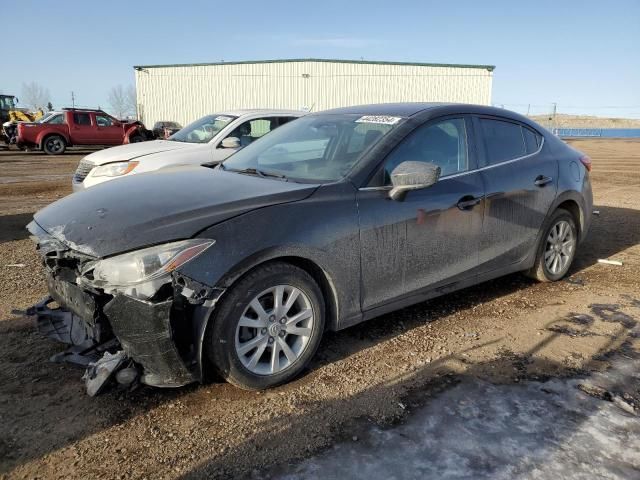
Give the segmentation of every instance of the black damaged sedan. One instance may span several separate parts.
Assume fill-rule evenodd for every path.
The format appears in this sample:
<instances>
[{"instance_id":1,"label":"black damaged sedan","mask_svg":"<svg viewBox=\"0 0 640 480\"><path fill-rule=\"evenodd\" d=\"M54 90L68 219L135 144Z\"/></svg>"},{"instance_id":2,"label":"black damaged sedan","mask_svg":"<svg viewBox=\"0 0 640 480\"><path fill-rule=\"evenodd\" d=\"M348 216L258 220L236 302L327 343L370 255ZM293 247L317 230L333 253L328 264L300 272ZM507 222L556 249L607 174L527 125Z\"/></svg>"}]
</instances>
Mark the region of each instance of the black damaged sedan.
<instances>
[{"instance_id":1,"label":"black damaged sedan","mask_svg":"<svg viewBox=\"0 0 640 480\"><path fill-rule=\"evenodd\" d=\"M501 109L460 104L386 104L344 108L313 114L289 123L246 147L220 165L172 168L106 183L62 199L37 213L29 227L47 269L50 296L30 310L44 334L73 345L58 358L89 365L85 376L90 393L95 394L111 381L172 387L206 379L213 371L242 388L261 389L284 383L299 374L313 357L325 329L338 330L390 311L519 270L541 281L556 281L566 274L591 222L590 160L529 119Z\"/></svg>"}]
</instances>

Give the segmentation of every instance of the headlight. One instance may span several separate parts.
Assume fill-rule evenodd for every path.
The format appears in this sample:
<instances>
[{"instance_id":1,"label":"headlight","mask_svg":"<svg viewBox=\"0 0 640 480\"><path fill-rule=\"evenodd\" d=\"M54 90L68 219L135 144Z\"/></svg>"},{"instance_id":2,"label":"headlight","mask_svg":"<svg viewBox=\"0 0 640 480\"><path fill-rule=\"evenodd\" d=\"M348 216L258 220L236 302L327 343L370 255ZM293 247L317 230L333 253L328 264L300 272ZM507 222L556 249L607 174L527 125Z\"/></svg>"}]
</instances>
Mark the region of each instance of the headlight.
<instances>
[{"instance_id":1,"label":"headlight","mask_svg":"<svg viewBox=\"0 0 640 480\"><path fill-rule=\"evenodd\" d=\"M124 162L119 162L111 163L96 167L92 172L90 176L97 177L105 176L108 177L112 177L124 175L129 173L136 168L139 162L135 161L126 161Z\"/></svg>"},{"instance_id":2,"label":"headlight","mask_svg":"<svg viewBox=\"0 0 640 480\"><path fill-rule=\"evenodd\" d=\"M91 283L98 287L106 286L110 289L116 287L127 287L147 282L164 276L194 258L216 242L212 240L194 239L175 242L139 250L102 260L92 262L83 269L83 276L92 277Z\"/></svg>"}]
</instances>

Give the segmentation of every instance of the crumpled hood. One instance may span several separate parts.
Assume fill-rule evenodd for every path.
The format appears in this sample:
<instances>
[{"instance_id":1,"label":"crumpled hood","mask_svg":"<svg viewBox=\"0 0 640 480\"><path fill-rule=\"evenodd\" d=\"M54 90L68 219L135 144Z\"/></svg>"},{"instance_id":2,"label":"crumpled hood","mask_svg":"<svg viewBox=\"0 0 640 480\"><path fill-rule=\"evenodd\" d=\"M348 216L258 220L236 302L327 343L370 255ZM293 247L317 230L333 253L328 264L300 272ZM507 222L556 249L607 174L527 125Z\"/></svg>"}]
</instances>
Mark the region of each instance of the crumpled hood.
<instances>
[{"instance_id":1,"label":"crumpled hood","mask_svg":"<svg viewBox=\"0 0 640 480\"><path fill-rule=\"evenodd\" d=\"M197 144L164 140L156 140L152 141L142 142L112 147L92 153L86 156L85 159L92 162L96 165L101 165L112 162L119 161L128 161L140 157L156 153L183 149L206 150L210 148L210 144Z\"/></svg>"},{"instance_id":2,"label":"crumpled hood","mask_svg":"<svg viewBox=\"0 0 640 480\"><path fill-rule=\"evenodd\" d=\"M271 205L302 200L311 194L319 186L270 179L197 166L187 166L163 169L155 172L128 177L104 183L61 199L37 212L34 217L36 223L54 237L67 245L72 249L96 257L104 257L148 246L191 237L203 229L251 210Z\"/></svg>"}]
</instances>

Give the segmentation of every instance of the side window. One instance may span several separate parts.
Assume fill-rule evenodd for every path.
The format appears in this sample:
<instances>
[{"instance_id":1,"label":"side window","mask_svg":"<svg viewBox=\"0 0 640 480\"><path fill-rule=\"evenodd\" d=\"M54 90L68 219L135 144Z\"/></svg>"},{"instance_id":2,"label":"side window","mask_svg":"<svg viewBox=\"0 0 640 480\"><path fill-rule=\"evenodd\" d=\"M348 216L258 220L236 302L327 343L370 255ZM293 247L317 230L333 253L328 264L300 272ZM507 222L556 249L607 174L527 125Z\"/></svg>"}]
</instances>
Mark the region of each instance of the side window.
<instances>
[{"instance_id":1,"label":"side window","mask_svg":"<svg viewBox=\"0 0 640 480\"><path fill-rule=\"evenodd\" d=\"M273 129L277 127L277 119L257 119L249 122L251 126L250 134L252 141L268 133Z\"/></svg>"},{"instance_id":2,"label":"side window","mask_svg":"<svg viewBox=\"0 0 640 480\"><path fill-rule=\"evenodd\" d=\"M441 177L467 171L469 167L467 144L467 136L465 124L465 119L457 118L424 125L415 130L396 147L387 158L385 164L384 179L385 185L389 185L391 172L401 163L405 161L421 161L435 164L441 167Z\"/></svg>"},{"instance_id":3,"label":"side window","mask_svg":"<svg viewBox=\"0 0 640 480\"><path fill-rule=\"evenodd\" d=\"M525 142L526 152L528 155L537 151L541 144L541 136L532 130L528 128L523 126L522 130Z\"/></svg>"},{"instance_id":4,"label":"side window","mask_svg":"<svg viewBox=\"0 0 640 480\"><path fill-rule=\"evenodd\" d=\"M517 158L526 155L526 150L522 131L522 127L518 124L505 121L481 118L480 121L487 151L488 163L491 165Z\"/></svg>"},{"instance_id":5,"label":"side window","mask_svg":"<svg viewBox=\"0 0 640 480\"><path fill-rule=\"evenodd\" d=\"M254 141L277 127L277 118L264 118L262 119L255 119L243 123L234 129L227 137L237 137L240 141L241 147L247 146Z\"/></svg>"},{"instance_id":6,"label":"side window","mask_svg":"<svg viewBox=\"0 0 640 480\"><path fill-rule=\"evenodd\" d=\"M96 122L97 126L102 127L106 127L114 125L110 117L103 115L96 115Z\"/></svg>"},{"instance_id":7,"label":"side window","mask_svg":"<svg viewBox=\"0 0 640 480\"><path fill-rule=\"evenodd\" d=\"M74 113L73 115L74 123L78 125L83 125L90 126L91 124L90 115L87 113Z\"/></svg>"}]
</instances>

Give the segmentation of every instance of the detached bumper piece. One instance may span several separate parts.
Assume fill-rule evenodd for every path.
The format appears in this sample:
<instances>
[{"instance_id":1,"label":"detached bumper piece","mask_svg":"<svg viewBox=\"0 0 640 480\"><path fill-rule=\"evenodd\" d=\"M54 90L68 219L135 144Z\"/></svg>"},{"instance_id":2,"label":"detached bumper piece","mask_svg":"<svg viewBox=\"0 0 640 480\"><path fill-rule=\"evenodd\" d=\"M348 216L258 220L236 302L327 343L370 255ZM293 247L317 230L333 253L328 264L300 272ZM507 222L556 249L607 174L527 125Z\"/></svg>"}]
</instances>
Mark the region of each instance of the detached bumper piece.
<instances>
[{"instance_id":1,"label":"detached bumper piece","mask_svg":"<svg viewBox=\"0 0 640 480\"><path fill-rule=\"evenodd\" d=\"M36 316L37 327L40 333L45 336L66 344L75 345L84 345L88 342L93 343L94 334L90 331L90 327L79 317L71 312L60 308L52 309L48 306L55 300L49 296L27 310L26 314L30 316Z\"/></svg>"},{"instance_id":2,"label":"detached bumper piece","mask_svg":"<svg viewBox=\"0 0 640 480\"><path fill-rule=\"evenodd\" d=\"M49 296L27 310L26 314L35 318L37 328L42 335L70 346L68 349L51 357L51 362L64 363L70 363L82 366L86 366L98 360L106 350L114 347L117 343L114 338L100 343L101 334L100 329L87 323L77 315L72 312L62 308L50 308L49 305L56 300Z\"/></svg>"},{"instance_id":3,"label":"detached bumper piece","mask_svg":"<svg viewBox=\"0 0 640 480\"><path fill-rule=\"evenodd\" d=\"M88 394L94 396L104 391L108 385L117 383L124 386L133 386L141 383L158 387L173 387L185 385L199 380L199 368L188 368L176 344L171 323L171 314L174 304L172 299L155 303L136 299L118 294L100 307L93 297L72 284L51 280L49 287L51 295L27 310L26 314L35 317L37 328L44 336L68 345L68 349L51 357L50 361L72 363L87 368L84 377ZM54 301L68 308L50 308ZM80 308L83 316L78 315Z\"/></svg>"},{"instance_id":4,"label":"detached bumper piece","mask_svg":"<svg viewBox=\"0 0 640 480\"><path fill-rule=\"evenodd\" d=\"M77 315L70 311L60 308L49 308L50 304L55 301L53 297L47 297L27 310L26 314L35 317L37 327L40 333L47 337L71 346L66 350L51 357L50 361L60 363L70 363L82 366L87 368L84 377L88 395L94 396L103 391L115 372L124 366L128 359L122 350L112 355L109 350L117 349L119 345L116 339L112 338L101 343L99 341L101 335L99 329L87 323ZM137 369L136 374L127 384L132 384L138 376ZM113 361L114 356L119 362ZM130 379L130 375L124 378Z\"/></svg>"}]
</instances>

